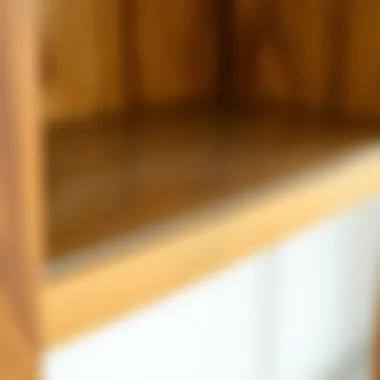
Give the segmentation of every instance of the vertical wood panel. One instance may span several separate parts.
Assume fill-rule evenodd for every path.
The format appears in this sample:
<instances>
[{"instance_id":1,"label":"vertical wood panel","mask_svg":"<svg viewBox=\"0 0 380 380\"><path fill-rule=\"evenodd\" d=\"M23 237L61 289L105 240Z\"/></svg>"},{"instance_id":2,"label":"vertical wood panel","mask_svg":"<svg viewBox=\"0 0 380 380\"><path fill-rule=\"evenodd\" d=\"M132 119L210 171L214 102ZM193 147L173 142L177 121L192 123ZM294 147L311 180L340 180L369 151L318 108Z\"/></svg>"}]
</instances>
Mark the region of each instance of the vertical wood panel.
<instances>
[{"instance_id":1,"label":"vertical wood panel","mask_svg":"<svg viewBox=\"0 0 380 380\"><path fill-rule=\"evenodd\" d=\"M238 66L236 84L237 97L244 100L294 105L298 105L305 108L320 108L324 103L326 88L327 62L326 47L327 38L326 19L328 15L328 2L324 0L312 0L308 1L294 0L238 0L235 19L237 31L236 36L236 57Z\"/></svg>"},{"instance_id":2,"label":"vertical wood panel","mask_svg":"<svg viewBox=\"0 0 380 380\"><path fill-rule=\"evenodd\" d=\"M45 60L45 106L47 117L54 118L86 116L96 113L106 113L132 107L133 103L148 105L181 102L192 102L216 99L219 84L234 82L225 77L232 73L223 72L226 62L221 62L220 58L227 58L218 52L221 46L218 34L217 20L222 3L215 0L36 0L43 3L42 25L44 30ZM380 36L377 25L380 6L376 0L236 0L235 4L235 47L234 78L236 99L243 102L288 105L296 105L300 108L322 110L332 108L351 114L380 115L380 51L377 43ZM230 100L224 88L224 98Z\"/></svg>"},{"instance_id":3,"label":"vertical wood panel","mask_svg":"<svg viewBox=\"0 0 380 380\"><path fill-rule=\"evenodd\" d=\"M35 15L31 2L27 0L4 0L0 7L0 189L0 212L1 216L0 251L0 378L10 380L25 380L37 378L37 355L40 344L38 333L39 316L36 308L41 258L40 220L41 215L40 204L40 189L42 182L39 173L40 148L37 124L38 112L37 69Z\"/></svg>"},{"instance_id":4,"label":"vertical wood panel","mask_svg":"<svg viewBox=\"0 0 380 380\"><path fill-rule=\"evenodd\" d=\"M46 113L48 118L74 117L118 110L128 103L127 90L126 68L123 52L126 37L121 32L121 17L120 0L44 0L42 15L42 23L45 47L45 100Z\"/></svg>"},{"instance_id":5,"label":"vertical wood panel","mask_svg":"<svg viewBox=\"0 0 380 380\"><path fill-rule=\"evenodd\" d=\"M347 108L352 113L364 115L375 115L380 116L380 30L379 26L380 16L380 3L375 0L353 0L349 3L352 8L351 16L352 32L350 43L349 74L349 92Z\"/></svg>"},{"instance_id":6,"label":"vertical wood panel","mask_svg":"<svg viewBox=\"0 0 380 380\"><path fill-rule=\"evenodd\" d=\"M141 99L148 104L155 104L179 101L192 101L215 98L217 82L218 55L217 28L217 0L138 0L138 37L141 92Z\"/></svg>"},{"instance_id":7,"label":"vertical wood panel","mask_svg":"<svg viewBox=\"0 0 380 380\"><path fill-rule=\"evenodd\" d=\"M217 0L209 0L44 0L42 21L45 47L45 104L47 119L72 118L94 114L118 111L135 103L147 105L176 102L191 102L214 99L216 95L218 59L217 44Z\"/></svg>"}]
</instances>

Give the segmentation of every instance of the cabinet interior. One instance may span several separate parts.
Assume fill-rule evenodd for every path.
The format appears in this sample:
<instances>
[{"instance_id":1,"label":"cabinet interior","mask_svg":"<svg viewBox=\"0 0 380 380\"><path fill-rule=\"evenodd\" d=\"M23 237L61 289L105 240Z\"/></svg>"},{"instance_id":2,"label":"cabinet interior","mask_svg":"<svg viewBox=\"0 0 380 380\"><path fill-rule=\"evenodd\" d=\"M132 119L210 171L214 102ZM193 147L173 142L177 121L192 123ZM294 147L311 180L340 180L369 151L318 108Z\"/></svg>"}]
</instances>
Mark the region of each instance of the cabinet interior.
<instances>
[{"instance_id":1,"label":"cabinet interior","mask_svg":"<svg viewBox=\"0 0 380 380\"><path fill-rule=\"evenodd\" d=\"M41 62L46 171L48 238L48 260L52 262L93 250L122 236L128 236L180 214L188 213L272 179L282 176L373 139L377 134L375 106L353 99L342 78L347 53L342 47L339 54L332 55L333 47L343 45L326 25L327 12L313 0L299 12L294 11L291 1L207 0L108 0L48 0L42 6ZM371 118L363 121L363 115Z\"/></svg>"}]
</instances>

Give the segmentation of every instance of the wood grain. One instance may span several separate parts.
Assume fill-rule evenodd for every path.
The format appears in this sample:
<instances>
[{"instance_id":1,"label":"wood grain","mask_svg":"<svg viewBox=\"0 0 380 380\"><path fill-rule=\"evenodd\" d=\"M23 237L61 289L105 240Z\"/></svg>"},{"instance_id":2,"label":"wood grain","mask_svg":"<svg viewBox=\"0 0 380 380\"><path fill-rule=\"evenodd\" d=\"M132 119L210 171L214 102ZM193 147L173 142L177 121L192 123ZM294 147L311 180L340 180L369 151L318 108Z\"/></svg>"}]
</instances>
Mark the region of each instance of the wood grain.
<instances>
[{"instance_id":1,"label":"wood grain","mask_svg":"<svg viewBox=\"0 0 380 380\"><path fill-rule=\"evenodd\" d=\"M117 316L147 304L203 277L261 250L265 246L274 244L298 230L367 199L380 196L380 153L378 145L374 150L365 150L319 171L275 187L271 186L242 195L216 206L204 209L209 211L177 222L159 233L147 230L146 235L139 235L139 243L112 244L103 248L105 254L86 266L71 270L69 274L48 279L43 292L47 340L48 345L52 346L105 323ZM70 309L70 319L66 316Z\"/></svg>"},{"instance_id":2,"label":"wood grain","mask_svg":"<svg viewBox=\"0 0 380 380\"><path fill-rule=\"evenodd\" d=\"M25 0L5 1L0 4L0 52L1 56L0 77L0 177L1 186L0 211L2 219L0 241L0 378L15 380L36 379L38 372L38 356L40 345L39 326L40 320L38 299L40 287L39 278L42 260L40 227L41 209L41 190L42 184L40 158L42 150L40 143L41 135L38 124L39 102L37 56L37 39L36 14L30 2Z\"/></svg>"},{"instance_id":3,"label":"wood grain","mask_svg":"<svg viewBox=\"0 0 380 380\"><path fill-rule=\"evenodd\" d=\"M239 0L236 4L235 22L236 26L236 90L237 98L241 101L262 104L282 104L286 106L297 106L303 109L320 109L325 106L326 82L329 67L327 45L329 38L326 22L329 10L329 2L324 0L312 0L307 2L296 0Z\"/></svg>"}]
</instances>

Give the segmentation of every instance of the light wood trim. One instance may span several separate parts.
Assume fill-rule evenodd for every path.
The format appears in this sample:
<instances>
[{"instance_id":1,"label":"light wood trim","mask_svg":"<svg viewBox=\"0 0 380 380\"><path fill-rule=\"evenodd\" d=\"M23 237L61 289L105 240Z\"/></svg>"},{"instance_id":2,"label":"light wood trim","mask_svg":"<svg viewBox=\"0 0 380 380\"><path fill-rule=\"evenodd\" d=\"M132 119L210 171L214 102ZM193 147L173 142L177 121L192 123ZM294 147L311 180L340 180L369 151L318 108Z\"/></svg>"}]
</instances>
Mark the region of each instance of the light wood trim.
<instances>
[{"instance_id":1,"label":"light wood trim","mask_svg":"<svg viewBox=\"0 0 380 380\"><path fill-rule=\"evenodd\" d=\"M40 144L42 135L39 130L39 87L36 14L32 2L25 0L3 0L0 5L0 213L1 222L0 230L0 378L10 380L26 380L38 378L38 361L41 342L39 332L40 314L40 306L37 301L41 284L39 278L42 260L41 228L41 154L42 150Z\"/></svg>"},{"instance_id":2,"label":"light wood trim","mask_svg":"<svg viewBox=\"0 0 380 380\"><path fill-rule=\"evenodd\" d=\"M126 250L116 257L110 258L91 267L79 270L64 277L48 280L45 285L43 294L47 345L51 346L99 325L119 315L138 308L183 286L230 265L235 261L243 259L264 246L274 244L300 229L369 198L380 195L380 147L360 154L356 154L339 163L313 174L304 175L292 182L263 191L261 195L257 191L222 206L202 217L196 218L185 226L178 226L175 233L160 235L134 250Z\"/></svg>"}]
</instances>

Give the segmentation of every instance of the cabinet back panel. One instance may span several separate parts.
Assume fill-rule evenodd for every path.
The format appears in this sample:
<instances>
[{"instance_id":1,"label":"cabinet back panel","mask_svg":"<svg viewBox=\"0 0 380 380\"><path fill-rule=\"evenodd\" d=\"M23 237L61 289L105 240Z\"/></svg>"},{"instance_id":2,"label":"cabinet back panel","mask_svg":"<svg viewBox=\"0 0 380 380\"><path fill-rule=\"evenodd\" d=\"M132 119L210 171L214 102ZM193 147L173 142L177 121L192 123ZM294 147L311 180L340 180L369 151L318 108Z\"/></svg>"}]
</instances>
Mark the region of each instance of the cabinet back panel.
<instances>
[{"instance_id":1,"label":"cabinet back panel","mask_svg":"<svg viewBox=\"0 0 380 380\"><path fill-rule=\"evenodd\" d=\"M217 13L215 0L163 0L159 1L145 0L45 0L42 16L44 55L45 111L47 119L70 119L97 114L111 113L147 104L155 106L164 103L215 99L217 80Z\"/></svg>"}]
</instances>

